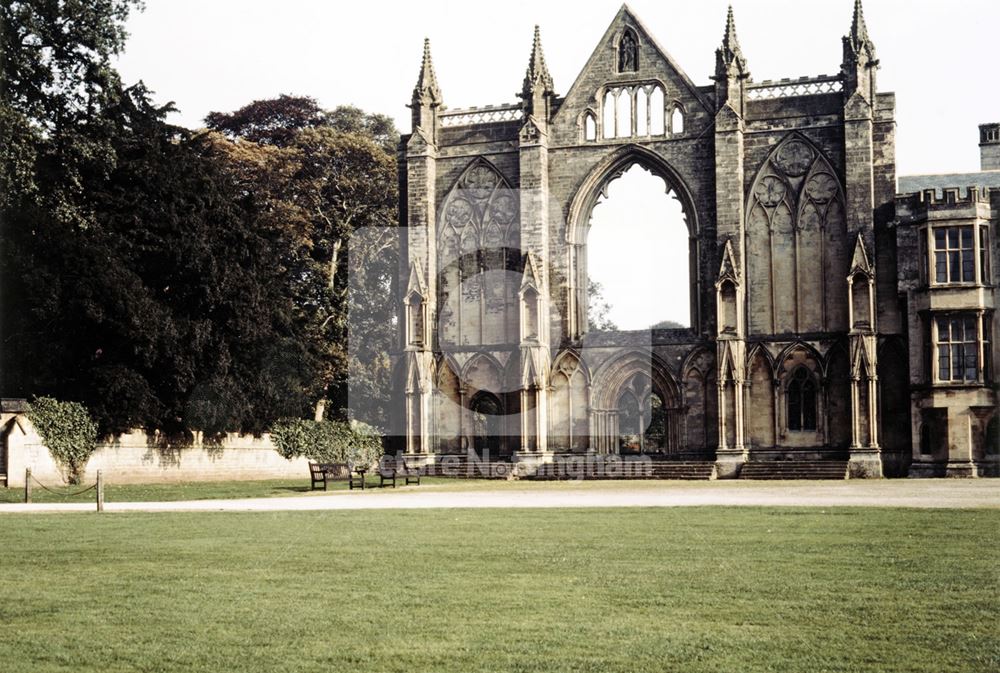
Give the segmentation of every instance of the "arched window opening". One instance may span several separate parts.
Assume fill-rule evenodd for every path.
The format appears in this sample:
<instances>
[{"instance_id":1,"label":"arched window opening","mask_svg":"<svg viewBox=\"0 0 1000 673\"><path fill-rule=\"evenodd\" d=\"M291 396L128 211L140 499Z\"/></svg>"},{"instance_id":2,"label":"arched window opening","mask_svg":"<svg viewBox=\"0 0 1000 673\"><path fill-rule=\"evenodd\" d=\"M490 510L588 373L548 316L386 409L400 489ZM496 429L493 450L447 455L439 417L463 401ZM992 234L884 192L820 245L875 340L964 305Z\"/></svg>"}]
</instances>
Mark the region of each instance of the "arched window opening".
<instances>
[{"instance_id":1,"label":"arched window opening","mask_svg":"<svg viewBox=\"0 0 1000 673\"><path fill-rule=\"evenodd\" d=\"M635 104L636 136L644 136L648 135L649 128L648 119L649 112L648 105L648 95L645 88L641 87L636 91Z\"/></svg>"},{"instance_id":2,"label":"arched window opening","mask_svg":"<svg viewBox=\"0 0 1000 673\"><path fill-rule=\"evenodd\" d=\"M654 453L666 451L668 444L668 413L663 397L647 373L637 373L630 378L619 395L617 404L618 416L618 449L621 454L638 453Z\"/></svg>"},{"instance_id":3,"label":"arched window opening","mask_svg":"<svg viewBox=\"0 0 1000 673\"><path fill-rule=\"evenodd\" d=\"M422 299L418 293L412 293L408 298L407 304L408 318L408 344L414 346L419 346L423 345L424 326L423 317L424 313Z\"/></svg>"},{"instance_id":4,"label":"arched window opening","mask_svg":"<svg viewBox=\"0 0 1000 673\"><path fill-rule=\"evenodd\" d=\"M591 295L588 302L590 309L587 322L590 331L601 329L633 330L683 328L691 325L690 237L683 208L677 196L661 178L635 163L609 186L593 210L588 231L586 254L580 256L582 287L598 283L601 288L600 296Z\"/></svg>"},{"instance_id":5,"label":"arched window opening","mask_svg":"<svg viewBox=\"0 0 1000 673\"><path fill-rule=\"evenodd\" d=\"M585 139L589 141L596 140L597 136L596 121L593 115L587 112L584 122L584 131Z\"/></svg>"},{"instance_id":6,"label":"arched window opening","mask_svg":"<svg viewBox=\"0 0 1000 673\"><path fill-rule=\"evenodd\" d=\"M667 421L667 413L663 399L658 393L653 392L649 399L649 415L650 419L645 431L643 446L644 452L663 452L667 447L667 437L666 433Z\"/></svg>"},{"instance_id":7,"label":"arched window opening","mask_svg":"<svg viewBox=\"0 0 1000 673\"><path fill-rule=\"evenodd\" d=\"M816 385L809 371L804 367L799 367L793 373L787 389L787 426L790 431L815 431L817 427L817 410Z\"/></svg>"},{"instance_id":8,"label":"arched window opening","mask_svg":"<svg viewBox=\"0 0 1000 673\"><path fill-rule=\"evenodd\" d=\"M671 135L680 135L684 133L684 125L685 123L684 114L680 107L674 107L671 116Z\"/></svg>"},{"instance_id":9,"label":"arched window opening","mask_svg":"<svg viewBox=\"0 0 1000 673\"><path fill-rule=\"evenodd\" d=\"M503 409L500 400L492 393L481 391L472 398L470 406L472 412L473 434L473 442L476 453L483 458L487 455L498 457L500 452L500 442L502 434L502 423Z\"/></svg>"},{"instance_id":10,"label":"arched window opening","mask_svg":"<svg viewBox=\"0 0 1000 673\"><path fill-rule=\"evenodd\" d=\"M643 421L642 407L640 401L632 390L626 389L618 399L619 451L623 453L639 453L642 449L642 438L645 425Z\"/></svg>"},{"instance_id":11,"label":"arched window opening","mask_svg":"<svg viewBox=\"0 0 1000 673\"><path fill-rule=\"evenodd\" d=\"M538 336L538 293L533 289L530 288L525 291L523 296L524 310L523 318L524 332L524 338L528 340L536 340Z\"/></svg>"},{"instance_id":12,"label":"arched window opening","mask_svg":"<svg viewBox=\"0 0 1000 673\"><path fill-rule=\"evenodd\" d=\"M660 136L665 134L665 98L663 90L660 86L654 87L649 99L650 123L650 135L655 136Z\"/></svg>"},{"instance_id":13,"label":"arched window opening","mask_svg":"<svg viewBox=\"0 0 1000 673\"><path fill-rule=\"evenodd\" d=\"M859 273L854 276L851 283L852 303L853 316L852 317L852 326L855 328L867 328L871 327L871 321L870 317L871 309L869 291L870 291L869 280L864 274Z\"/></svg>"},{"instance_id":14,"label":"arched window opening","mask_svg":"<svg viewBox=\"0 0 1000 673\"><path fill-rule=\"evenodd\" d=\"M615 137L616 129L616 94L612 91L605 92L603 108L603 138L610 139Z\"/></svg>"},{"instance_id":15,"label":"arched window opening","mask_svg":"<svg viewBox=\"0 0 1000 673\"><path fill-rule=\"evenodd\" d=\"M632 102L631 91L628 89L621 89L618 95L617 104L617 114L616 121L618 138L626 138L632 136Z\"/></svg>"}]
</instances>

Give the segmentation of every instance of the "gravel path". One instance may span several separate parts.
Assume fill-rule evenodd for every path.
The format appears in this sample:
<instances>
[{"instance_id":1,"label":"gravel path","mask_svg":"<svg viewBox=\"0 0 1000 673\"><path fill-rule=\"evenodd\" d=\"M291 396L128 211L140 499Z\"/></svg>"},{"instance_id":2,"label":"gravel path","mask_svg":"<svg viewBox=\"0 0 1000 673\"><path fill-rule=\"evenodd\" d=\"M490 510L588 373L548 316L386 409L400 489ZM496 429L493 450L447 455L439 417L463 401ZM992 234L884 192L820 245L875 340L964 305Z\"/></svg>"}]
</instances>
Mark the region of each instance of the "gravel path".
<instances>
[{"instance_id":1,"label":"gravel path","mask_svg":"<svg viewBox=\"0 0 1000 673\"><path fill-rule=\"evenodd\" d=\"M162 502L107 502L105 508L107 512L224 511L276 511L461 508L551 508L727 506L814 507L1000 508L1000 479L976 480L924 480L789 482L644 482L632 488L627 484L590 482L582 484L499 484L495 487L483 486L466 491L449 487L422 486L390 491L377 489L306 496L242 499ZM39 503L35 504L0 504L0 513L57 512L94 512L94 503Z\"/></svg>"}]
</instances>

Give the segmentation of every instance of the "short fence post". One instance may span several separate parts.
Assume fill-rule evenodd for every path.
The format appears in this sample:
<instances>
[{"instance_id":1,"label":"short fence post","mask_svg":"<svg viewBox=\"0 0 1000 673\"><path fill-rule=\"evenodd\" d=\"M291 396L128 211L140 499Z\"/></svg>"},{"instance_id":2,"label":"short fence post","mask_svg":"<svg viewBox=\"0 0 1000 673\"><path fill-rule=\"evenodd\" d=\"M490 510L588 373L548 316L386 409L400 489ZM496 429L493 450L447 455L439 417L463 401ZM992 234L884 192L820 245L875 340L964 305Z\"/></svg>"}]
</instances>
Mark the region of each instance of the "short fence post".
<instances>
[{"instance_id":1,"label":"short fence post","mask_svg":"<svg viewBox=\"0 0 1000 673\"><path fill-rule=\"evenodd\" d=\"M102 471L98 469L97 473L96 496L97 512L103 512L104 508L104 485Z\"/></svg>"},{"instance_id":2,"label":"short fence post","mask_svg":"<svg viewBox=\"0 0 1000 673\"><path fill-rule=\"evenodd\" d=\"M31 469L27 468L25 472L25 481L24 500L25 504L30 503L31 495Z\"/></svg>"}]
</instances>

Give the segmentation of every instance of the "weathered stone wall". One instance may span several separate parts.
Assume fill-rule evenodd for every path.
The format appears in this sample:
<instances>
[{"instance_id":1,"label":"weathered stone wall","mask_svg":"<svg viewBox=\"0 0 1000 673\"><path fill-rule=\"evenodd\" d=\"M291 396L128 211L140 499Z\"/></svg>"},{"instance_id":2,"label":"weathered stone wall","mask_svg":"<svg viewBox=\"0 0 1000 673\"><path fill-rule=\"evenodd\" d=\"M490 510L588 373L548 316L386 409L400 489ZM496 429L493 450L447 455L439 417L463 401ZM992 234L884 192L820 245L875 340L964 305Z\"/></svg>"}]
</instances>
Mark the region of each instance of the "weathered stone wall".
<instances>
[{"instance_id":1,"label":"weathered stone wall","mask_svg":"<svg viewBox=\"0 0 1000 673\"><path fill-rule=\"evenodd\" d=\"M95 480L97 471L101 470L107 483L113 484L194 481L253 480L285 478L308 480L308 461L304 458L288 460L277 454L267 434L260 437L229 435L219 444L204 444L198 439L191 444L170 444L140 430L119 436L110 442L100 444L86 465L83 482L90 483ZM33 476L46 485L65 483L66 470L55 461L28 420L23 415L4 424L7 459L6 467L9 487L24 486L25 469L31 469Z\"/></svg>"}]
</instances>

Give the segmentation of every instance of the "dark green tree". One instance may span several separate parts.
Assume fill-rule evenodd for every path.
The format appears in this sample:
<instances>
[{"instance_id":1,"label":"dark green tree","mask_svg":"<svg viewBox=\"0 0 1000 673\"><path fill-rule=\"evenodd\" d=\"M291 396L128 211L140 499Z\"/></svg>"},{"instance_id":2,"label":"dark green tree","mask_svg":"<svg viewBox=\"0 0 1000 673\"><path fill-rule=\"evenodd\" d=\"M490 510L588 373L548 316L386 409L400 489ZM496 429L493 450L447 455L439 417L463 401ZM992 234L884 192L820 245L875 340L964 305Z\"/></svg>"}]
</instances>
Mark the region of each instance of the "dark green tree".
<instances>
[{"instance_id":1,"label":"dark green tree","mask_svg":"<svg viewBox=\"0 0 1000 673\"><path fill-rule=\"evenodd\" d=\"M388 357L395 331L391 294L396 261L396 217L397 179L394 149L399 137L390 119L347 106L321 113L312 99L284 96L268 101L257 101L232 113L212 113L205 119L208 127L231 138L255 142L256 149L243 142L230 143L228 150L234 164L242 165L248 191L259 195L261 227L274 229L286 242L284 265L295 302L298 323L310 352L319 363L314 418L360 404L384 419L388 400ZM366 336L349 348L349 332L352 327ZM349 400L348 390L361 399Z\"/></svg>"}]
</instances>

